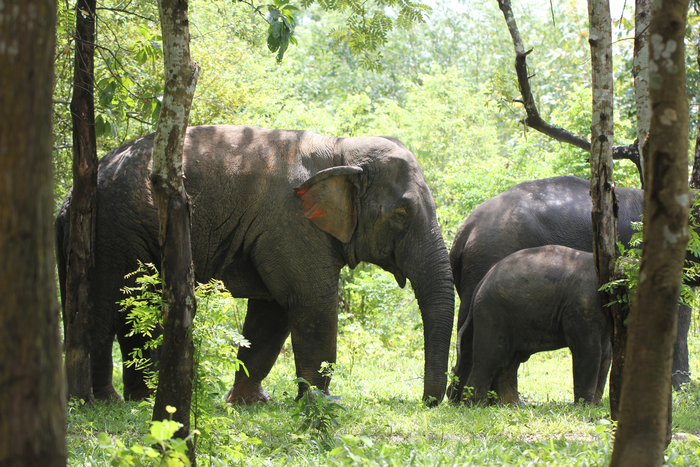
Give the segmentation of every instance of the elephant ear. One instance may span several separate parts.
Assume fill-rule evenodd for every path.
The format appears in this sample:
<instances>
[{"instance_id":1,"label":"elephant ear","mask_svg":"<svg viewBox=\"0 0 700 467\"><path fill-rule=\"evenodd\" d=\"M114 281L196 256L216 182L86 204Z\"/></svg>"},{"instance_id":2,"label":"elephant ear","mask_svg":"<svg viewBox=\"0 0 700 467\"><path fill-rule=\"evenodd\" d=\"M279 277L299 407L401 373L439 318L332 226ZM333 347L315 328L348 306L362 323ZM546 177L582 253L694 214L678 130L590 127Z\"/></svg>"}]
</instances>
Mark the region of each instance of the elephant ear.
<instances>
[{"instance_id":1,"label":"elephant ear","mask_svg":"<svg viewBox=\"0 0 700 467\"><path fill-rule=\"evenodd\" d=\"M345 243L349 242L357 225L357 208L356 204L357 192L357 175L363 171L360 167L341 166L327 169L319 172L295 189L295 193L301 198L304 215L320 228Z\"/></svg>"}]
</instances>

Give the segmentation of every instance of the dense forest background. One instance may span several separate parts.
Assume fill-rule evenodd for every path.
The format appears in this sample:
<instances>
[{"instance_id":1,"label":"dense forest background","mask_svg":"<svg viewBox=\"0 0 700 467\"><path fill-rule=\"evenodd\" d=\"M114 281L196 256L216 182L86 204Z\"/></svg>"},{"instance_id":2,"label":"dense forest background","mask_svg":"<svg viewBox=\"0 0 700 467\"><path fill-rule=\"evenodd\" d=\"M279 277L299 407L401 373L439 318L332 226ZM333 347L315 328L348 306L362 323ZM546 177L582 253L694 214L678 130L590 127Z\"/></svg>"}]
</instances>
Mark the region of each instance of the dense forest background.
<instances>
[{"instance_id":1,"label":"dense forest background","mask_svg":"<svg viewBox=\"0 0 700 467\"><path fill-rule=\"evenodd\" d=\"M295 32L299 44L291 46L279 65L265 43L267 23L245 3L191 1L192 56L203 69L190 118L190 125L229 123L288 129L303 129L336 136L383 135L399 137L418 157L435 198L444 234L449 244L460 222L480 202L522 180L565 174L587 177L589 169L585 152L530 131L518 122L525 115L521 105L510 101L519 96L513 65L514 53L503 18L495 1L454 2L435 6L426 24L409 29L393 28L381 53L379 72L364 69L346 45L335 42L329 33L343 25L346 16L316 9L302 13ZM98 46L96 64L96 123L99 156L127 141L154 131L162 94L161 50L155 5L148 2L107 2L98 7ZM529 59L535 98L544 118L583 136L590 135L590 54L587 39L587 13L583 3L568 1L550 3L527 0L514 3L526 48L535 48ZM56 199L59 204L71 186L71 125L69 107L72 73L72 8L62 1L59 16L54 104ZM629 144L635 139L631 28L629 10L624 18L616 18L615 69L615 144ZM693 55L688 57L693 130L697 127L697 69ZM622 186L638 186L634 166L622 161L616 168L616 182Z\"/></svg>"}]
</instances>

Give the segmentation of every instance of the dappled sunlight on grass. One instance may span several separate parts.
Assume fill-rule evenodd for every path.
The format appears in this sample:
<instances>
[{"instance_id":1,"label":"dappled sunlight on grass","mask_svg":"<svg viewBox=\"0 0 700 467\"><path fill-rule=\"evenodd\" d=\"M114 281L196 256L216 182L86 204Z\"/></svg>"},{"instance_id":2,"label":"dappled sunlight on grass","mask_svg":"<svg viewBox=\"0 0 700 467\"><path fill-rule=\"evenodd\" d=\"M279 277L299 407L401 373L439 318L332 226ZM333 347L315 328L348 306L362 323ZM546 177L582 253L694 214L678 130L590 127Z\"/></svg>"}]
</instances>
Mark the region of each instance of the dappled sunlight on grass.
<instances>
[{"instance_id":1,"label":"dappled sunlight on grass","mask_svg":"<svg viewBox=\"0 0 700 467\"><path fill-rule=\"evenodd\" d=\"M422 328L416 323L415 309L401 311L382 327L358 324L360 319L345 319L339 335L338 358L330 390L344 410L327 415L338 423L326 433L301 430L301 419L292 417L297 410L294 362L291 342L287 342L264 386L273 398L273 403L248 407L229 407L223 403L224 393L216 396L198 422L203 434L197 448L199 465L386 465L389 459L397 465L522 465L602 466L609 464L612 438L607 393L600 407L573 405L571 358L568 349L533 355L519 370L519 387L524 404L520 406L467 407L444 402L435 408L427 408L420 400L423 390ZM150 407L149 403L96 404L92 407L74 401L69 411L69 433L70 465L109 465L96 438L100 431L130 444L138 442L148 430ZM697 465L700 461L700 443L680 433L700 434L700 382L696 378L690 390L674 394L674 439L668 452L668 465ZM699 364L700 337L694 332L690 338L691 370L694 378ZM231 386L233 374L226 376L225 386ZM116 370L115 385L120 385L120 376Z\"/></svg>"}]
</instances>

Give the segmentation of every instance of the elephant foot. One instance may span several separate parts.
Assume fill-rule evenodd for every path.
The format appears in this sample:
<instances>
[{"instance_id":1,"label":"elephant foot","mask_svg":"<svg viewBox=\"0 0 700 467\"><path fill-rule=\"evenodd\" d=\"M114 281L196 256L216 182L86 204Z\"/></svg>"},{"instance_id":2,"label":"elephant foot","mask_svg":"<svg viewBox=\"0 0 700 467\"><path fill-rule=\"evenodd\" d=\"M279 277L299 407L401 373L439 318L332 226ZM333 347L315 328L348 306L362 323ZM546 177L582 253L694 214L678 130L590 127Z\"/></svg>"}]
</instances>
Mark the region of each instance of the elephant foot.
<instances>
[{"instance_id":1,"label":"elephant foot","mask_svg":"<svg viewBox=\"0 0 700 467\"><path fill-rule=\"evenodd\" d=\"M447 400L451 403L456 405L460 403L462 398L462 391L460 390L456 387L452 385L449 385L446 391L446 394Z\"/></svg>"},{"instance_id":2,"label":"elephant foot","mask_svg":"<svg viewBox=\"0 0 700 467\"><path fill-rule=\"evenodd\" d=\"M514 398L510 395L505 395L507 396L501 397L499 394L499 398L497 400L497 404L501 406L509 405L516 406L525 406L524 402L520 399L518 395L517 394Z\"/></svg>"},{"instance_id":3,"label":"elephant foot","mask_svg":"<svg viewBox=\"0 0 700 467\"><path fill-rule=\"evenodd\" d=\"M119 403L124 401L114 389L113 387L109 386L108 388L98 389L93 388L93 395L95 399L110 402Z\"/></svg>"},{"instance_id":4,"label":"elephant foot","mask_svg":"<svg viewBox=\"0 0 700 467\"><path fill-rule=\"evenodd\" d=\"M677 370L672 373L672 385L674 390L681 390L690 383L690 373L686 371Z\"/></svg>"},{"instance_id":5,"label":"elephant foot","mask_svg":"<svg viewBox=\"0 0 700 467\"><path fill-rule=\"evenodd\" d=\"M226 403L232 405L250 405L258 403L264 403L271 402L272 400L268 393L264 391L260 383L251 383L249 379L247 379L236 382L226 396Z\"/></svg>"}]
</instances>

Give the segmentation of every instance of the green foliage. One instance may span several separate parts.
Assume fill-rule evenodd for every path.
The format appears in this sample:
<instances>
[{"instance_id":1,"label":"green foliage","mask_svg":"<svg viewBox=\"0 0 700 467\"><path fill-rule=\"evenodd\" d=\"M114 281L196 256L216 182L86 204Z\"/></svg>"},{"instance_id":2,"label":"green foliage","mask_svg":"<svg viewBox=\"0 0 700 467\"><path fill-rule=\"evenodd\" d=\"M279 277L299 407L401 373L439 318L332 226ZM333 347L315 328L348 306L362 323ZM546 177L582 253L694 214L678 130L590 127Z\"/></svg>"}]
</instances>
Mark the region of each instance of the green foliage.
<instances>
[{"instance_id":1,"label":"green foliage","mask_svg":"<svg viewBox=\"0 0 700 467\"><path fill-rule=\"evenodd\" d=\"M243 306L240 302L232 298L221 281L213 280L206 284L198 284L195 290L198 305L196 319L193 330L195 381L194 387L195 397L195 413L200 406L200 400L210 400L211 396L223 394L227 388L223 380L224 376L236 372L243 366L241 361L232 356L240 346L249 347L249 342L241 335ZM126 366L135 365L138 369L148 371L151 361L143 356L143 349L155 349L161 345L163 337L158 330L162 329L162 307L161 280L158 272L153 264L139 262L138 270L126 275L127 279L134 277L134 287L126 287L121 290L129 296L119 302L122 312L127 312L126 323L132 327L128 336L141 335L147 338L145 347L133 350ZM148 384L154 389L157 385L157 374L151 373Z\"/></svg>"},{"instance_id":2,"label":"green foliage","mask_svg":"<svg viewBox=\"0 0 700 467\"><path fill-rule=\"evenodd\" d=\"M206 284L198 284L195 290L198 307L193 329L194 357L194 371L192 413L193 425L197 433L194 443L199 454L214 457L224 456L238 461L244 458L243 445L255 445L261 443L258 439L229 429L227 417L219 415L221 400L230 386L231 377L241 368L248 373L241 361L233 356L240 346L246 347L251 344L240 334L245 306L241 301L233 299L220 281L213 280ZM127 313L127 321L132 327L131 335L139 334L148 337L146 348L155 348L162 344L162 335L156 331L162 328L162 299L160 290L161 282L158 272L153 265L140 263L138 269L126 277L135 279L135 286L122 289L129 296L120 302L123 311ZM142 349L135 349L126 365L134 365L150 374L148 385L154 389L157 385L157 374L148 371L151 361L143 356ZM234 412L229 407L226 414L230 415ZM171 429L175 422L170 422Z\"/></svg>"},{"instance_id":3,"label":"green foliage","mask_svg":"<svg viewBox=\"0 0 700 467\"><path fill-rule=\"evenodd\" d=\"M330 452L330 455L334 465L391 465L397 454L398 447L384 444L375 447L374 441L367 435L356 436L352 435L340 435L341 444Z\"/></svg>"},{"instance_id":4,"label":"green foliage","mask_svg":"<svg viewBox=\"0 0 700 467\"><path fill-rule=\"evenodd\" d=\"M111 465L116 467L129 466L143 467L150 466L165 466L169 467L190 466L191 464L186 454L188 441L197 433L193 431L187 439L173 438L176 432L182 427L181 423L168 419L161 421L150 421L150 433L144 436L142 442L128 447L119 439L112 439L107 433L101 432L98 436L100 448L106 451ZM175 408L169 406L165 408L171 414L175 413Z\"/></svg>"},{"instance_id":5,"label":"green foliage","mask_svg":"<svg viewBox=\"0 0 700 467\"><path fill-rule=\"evenodd\" d=\"M618 247L620 254L616 266L621 273L622 278L605 284L601 288L617 295L614 303L623 303L630 307L637 288L642 254L643 222L632 222L633 235L630 241L630 247L626 248L622 243L618 241ZM689 239L686 250L697 258L700 257L700 237L697 233L700 229L700 223L697 216L700 208L700 196L693 200L689 217ZM696 300L695 292L685 282L695 281L700 274L700 264L690 261L686 261L683 270L684 282L681 286L680 302L692 307Z\"/></svg>"},{"instance_id":6,"label":"green foliage","mask_svg":"<svg viewBox=\"0 0 700 467\"><path fill-rule=\"evenodd\" d=\"M277 63L281 63L289 44L296 44L297 42L294 36L294 30L296 26L296 21L294 14L300 10L296 6L289 4L288 0L274 0L274 4L270 5L263 5L256 8L256 12L263 8L267 8L267 12L266 19L269 25L267 43L268 47L271 52L277 52Z\"/></svg>"},{"instance_id":7,"label":"green foliage","mask_svg":"<svg viewBox=\"0 0 700 467\"><path fill-rule=\"evenodd\" d=\"M147 375L146 383L149 388L155 390L158 383L157 374L150 369L151 363L150 358L144 356L142 351L155 349L162 345L163 334L159 332L162 328L162 308L161 279L154 265L150 263L143 263L139 262L139 266L136 271L125 275L127 279L134 277L135 286L121 289L123 293L129 296L119 302L121 312L127 313L126 322L132 328L127 336L141 335L147 338L144 347L133 349L129 355L130 360L126 362L126 366L133 366Z\"/></svg>"},{"instance_id":8,"label":"green foliage","mask_svg":"<svg viewBox=\"0 0 700 467\"><path fill-rule=\"evenodd\" d=\"M218 401L224 397L230 386L230 377L242 368L248 374L247 370L241 361L234 356L240 347L247 347L251 344L241 335L245 307L241 300L233 299L221 281L213 280L206 284L198 284L195 291L197 299L197 314L193 329L194 357L193 412L195 417L195 426L203 433L200 439L210 435L216 436L216 422L210 423L211 418L218 408Z\"/></svg>"},{"instance_id":9,"label":"green foliage","mask_svg":"<svg viewBox=\"0 0 700 467\"><path fill-rule=\"evenodd\" d=\"M357 58L360 66L368 70L375 71L382 71L381 56L381 48L387 44L389 34L393 29L394 21L400 28L407 29L416 24L424 23L432 8L428 5L416 2L389 0L377 0L373 2L358 2L350 0L321 0L317 2L324 11L350 12L344 26L335 28L329 34L337 47L346 44L351 53ZM387 9L398 9L398 17L394 20L386 13ZM302 0L301 7L308 8L316 1L312 0Z\"/></svg>"},{"instance_id":10,"label":"green foliage","mask_svg":"<svg viewBox=\"0 0 700 467\"><path fill-rule=\"evenodd\" d=\"M314 386L309 386L308 390L303 393L302 397L298 400L293 402L295 412L291 415L292 419L300 419L301 423L300 428L302 432L312 431L322 438L329 436L334 428L340 425L338 418L340 414L348 410L337 402L340 398L336 396L327 395L321 390ZM308 384L303 378L297 378L296 382Z\"/></svg>"}]
</instances>

